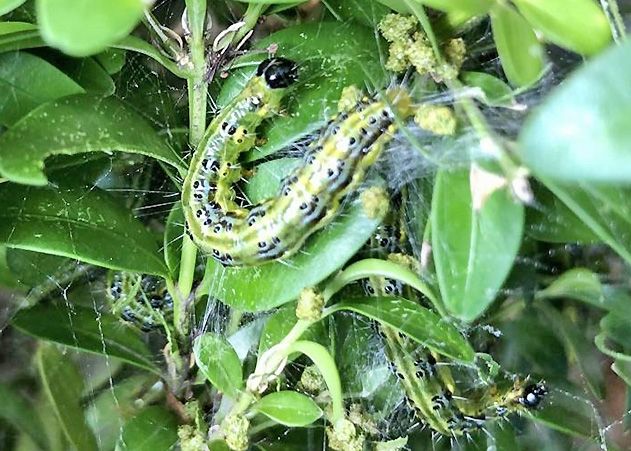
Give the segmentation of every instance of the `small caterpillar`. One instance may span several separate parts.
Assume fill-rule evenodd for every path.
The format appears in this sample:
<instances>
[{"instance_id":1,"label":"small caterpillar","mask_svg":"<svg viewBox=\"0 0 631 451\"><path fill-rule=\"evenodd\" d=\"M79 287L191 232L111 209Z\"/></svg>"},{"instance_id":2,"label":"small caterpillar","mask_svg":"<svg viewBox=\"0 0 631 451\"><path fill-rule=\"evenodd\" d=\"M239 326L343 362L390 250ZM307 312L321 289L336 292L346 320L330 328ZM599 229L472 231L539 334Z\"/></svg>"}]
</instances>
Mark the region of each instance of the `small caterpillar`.
<instances>
[{"instance_id":1,"label":"small caterpillar","mask_svg":"<svg viewBox=\"0 0 631 451\"><path fill-rule=\"evenodd\" d=\"M111 310L113 314L119 316L124 321L138 327L144 332L148 332L158 327L162 317L171 315L173 307L173 301L166 288L166 284L163 280L153 276L143 276L138 274L115 272L111 271L108 276L108 288L107 296L111 303Z\"/></svg>"},{"instance_id":2,"label":"small caterpillar","mask_svg":"<svg viewBox=\"0 0 631 451\"><path fill-rule=\"evenodd\" d=\"M456 384L451 369L439 360L439 356L413 342L392 328L375 323L376 330L384 341L390 368L397 377L405 390L408 406L415 410L420 420L434 431L444 435L454 436L465 435L485 427L487 421L504 417L510 413L536 409L546 395L547 389L542 383L530 384L519 378L505 379L494 385L488 385L464 393L461 384ZM386 222L379 227L371 240L372 253L384 257L390 253L404 251L401 239L402 234L391 216ZM372 277L362 282L365 292L370 296L401 296L404 288L400 281L379 277ZM474 373L473 380L478 376Z\"/></svg>"},{"instance_id":3,"label":"small caterpillar","mask_svg":"<svg viewBox=\"0 0 631 451\"><path fill-rule=\"evenodd\" d=\"M362 99L352 111L343 112L331 120L309 147L303 159L303 163L284 179L277 196L246 209L236 204L233 185L242 175L237 161L240 154L254 145L255 130L262 121L279 111L282 97L286 90L297 78L296 64L284 58L274 58L263 61L242 92L211 123L194 155L183 186L182 201L189 233L198 247L226 266L255 265L289 256L301 247L307 237L330 222L339 209L340 201L363 180L366 171L374 162L396 128L395 117L406 119L412 112L409 96L403 91L390 91L384 100Z\"/></svg>"}]
</instances>

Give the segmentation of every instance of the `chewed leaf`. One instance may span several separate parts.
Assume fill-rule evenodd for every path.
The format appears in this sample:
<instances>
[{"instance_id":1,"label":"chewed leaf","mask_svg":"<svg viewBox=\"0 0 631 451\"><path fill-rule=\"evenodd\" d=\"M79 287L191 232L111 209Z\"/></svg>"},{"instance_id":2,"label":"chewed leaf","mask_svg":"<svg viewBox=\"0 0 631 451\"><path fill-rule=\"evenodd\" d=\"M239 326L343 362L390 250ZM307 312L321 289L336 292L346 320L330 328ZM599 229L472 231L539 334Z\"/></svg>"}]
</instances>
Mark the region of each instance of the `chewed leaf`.
<instances>
[{"instance_id":1,"label":"chewed leaf","mask_svg":"<svg viewBox=\"0 0 631 451\"><path fill-rule=\"evenodd\" d=\"M292 391L281 391L268 394L259 400L252 408L260 413L281 424L291 427L303 427L312 423L322 416L322 411L312 399L302 394Z\"/></svg>"},{"instance_id":2,"label":"chewed leaf","mask_svg":"<svg viewBox=\"0 0 631 451\"><path fill-rule=\"evenodd\" d=\"M454 325L450 323L431 311L409 300L395 297L371 297L351 299L338 303L327 309L328 313L345 310L353 311L383 323L403 333L432 350L442 355L465 362L473 362L475 353L471 346Z\"/></svg>"},{"instance_id":3,"label":"chewed leaf","mask_svg":"<svg viewBox=\"0 0 631 451\"><path fill-rule=\"evenodd\" d=\"M19 121L0 137L0 175L18 183L34 185L45 185L48 181L43 171L45 157L57 154L71 155L88 152L106 152L117 151L143 154L165 162L184 172L183 163L175 151L160 138L148 122L117 99L82 94L53 101L40 106Z\"/></svg>"},{"instance_id":4,"label":"chewed leaf","mask_svg":"<svg viewBox=\"0 0 631 451\"><path fill-rule=\"evenodd\" d=\"M194 344L194 354L196 363L203 375L220 391L234 398L243 385L243 378L241 364L238 356L235 351L225 338L215 334L207 333L197 338Z\"/></svg>"},{"instance_id":5,"label":"chewed leaf","mask_svg":"<svg viewBox=\"0 0 631 451\"><path fill-rule=\"evenodd\" d=\"M3 207L0 213L0 241L5 242L6 246L69 257L107 268L159 275L167 275L168 271L158 251L158 245L149 231L108 194L96 188L87 191L77 188L37 188L5 183L0 186L0 203Z\"/></svg>"}]
</instances>

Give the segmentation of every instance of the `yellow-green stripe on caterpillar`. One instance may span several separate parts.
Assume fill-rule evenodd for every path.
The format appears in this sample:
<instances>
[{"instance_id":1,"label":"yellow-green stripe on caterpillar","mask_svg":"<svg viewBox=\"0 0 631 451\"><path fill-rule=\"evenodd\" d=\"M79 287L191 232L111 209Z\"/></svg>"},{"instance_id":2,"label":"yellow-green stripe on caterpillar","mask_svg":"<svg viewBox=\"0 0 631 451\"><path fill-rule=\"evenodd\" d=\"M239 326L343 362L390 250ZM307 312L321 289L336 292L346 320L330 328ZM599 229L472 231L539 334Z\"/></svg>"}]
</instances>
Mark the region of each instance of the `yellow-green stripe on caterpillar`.
<instances>
[{"instance_id":1,"label":"yellow-green stripe on caterpillar","mask_svg":"<svg viewBox=\"0 0 631 451\"><path fill-rule=\"evenodd\" d=\"M404 119L412 115L409 95L401 90L391 91L381 100L361 100L352 111L345 112L332 119L308 148L301 165L285 178L278 195L246 209L236 205L233 184L242 177L238 162L239 154L254 146L255 128L266 118L278 113L281 100L286 90L297 78L296 64L284 58L272 58L264 61L241 93L212 121L193 157L183 188L182 200L189 233L198 247L226 266L255 265L289 256L301 247L307 237L330 222L337 212L342 199L362 181L369 166L373 164L396 128L395 118Z\"/></svg>"}]
</instances>

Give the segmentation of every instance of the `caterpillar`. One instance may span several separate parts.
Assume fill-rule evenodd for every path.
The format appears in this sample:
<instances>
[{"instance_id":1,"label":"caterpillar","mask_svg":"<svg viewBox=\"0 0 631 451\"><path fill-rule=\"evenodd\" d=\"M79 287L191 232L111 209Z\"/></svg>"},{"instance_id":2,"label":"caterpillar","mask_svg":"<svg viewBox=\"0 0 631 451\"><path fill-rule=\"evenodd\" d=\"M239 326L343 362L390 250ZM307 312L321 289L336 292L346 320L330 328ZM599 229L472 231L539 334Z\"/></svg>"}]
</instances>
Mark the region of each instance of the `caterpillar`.
<instances>
[{"instance_id":1,"label":"caterpillar","mask_svg":"<svg viewBox=\"0 0 631 451\"><path fill-rule=\"evenodd\" d=\"M460 375L457 384L450 365L440 361L440 357L387 326L373 323L374 328L383 339L390 368L399 380L404 389L408 406L414 410L420 420L435 432L449 436L467 435L476 430L484 428L488 421L503 418L514 412L522 412L537 408L547 393L546 387L541 383L531 383L517 377L503 375L496 383L468 390L462 387L462 379L473 381L477 380L477 374ZM403 233L391 215L377 230L371 239L371 255L383 257L393 253L405 252L402 242ZM383 277L373 277L362 281L364 290L368 296L402 296L404 287L401 282Z\"/></svg>"},{"instance_id":2,"label":"caterpillar","mask_svg":"<svg viewBox=\"0 0 631 451\"><path fill-rule=\"evenodd\" d=\"M282 98L287 90L297 79L297 65L292 61L278 57L263 61L240 94L210 123L200 144L194 154L183 186L182 197L188 232L198 247L225 266L256 265L290 256L299 249L307 237L330 222L337 212L342 199L356 188L363 179L367 170L375 161L397 127L395 118L406 119L412 115L410 96L402 90L391 91L381 100L363 98L352 108L331 119L309 146L300 165L284 179L277 196L247 208L238 205L235 201L234 184L241 178L241 169L238 163L239 154L254 146L256 128L266 119L279 112Z\"/></svg>"},{"instance_id":3,"label":"caterpillar","mask_svg":"<svg viewBox=\"0 0 631 451\"><path fill-rule=\"evenodd\" d=\"M111 304L111 312L119 317L125 322L138 327L145 333L158 328L163 317L170 315L173 309L173 300L167 290L165 282L161 279L153 276L143 276L139 274L127 273L110 271L108 275L108 286L107 297Z\"/></svg>"}]
</instances>

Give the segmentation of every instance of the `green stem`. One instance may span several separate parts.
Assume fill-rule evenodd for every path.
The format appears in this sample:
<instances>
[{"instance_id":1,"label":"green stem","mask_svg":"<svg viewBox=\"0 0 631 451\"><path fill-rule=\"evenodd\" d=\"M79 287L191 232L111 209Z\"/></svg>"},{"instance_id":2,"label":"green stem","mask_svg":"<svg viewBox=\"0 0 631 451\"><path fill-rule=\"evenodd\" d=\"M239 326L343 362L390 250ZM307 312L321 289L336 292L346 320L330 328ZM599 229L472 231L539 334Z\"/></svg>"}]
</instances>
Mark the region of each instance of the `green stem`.
<instances>
[{"instance_id":1,"label":"green stem","mask_svg":"<svg viewBox=\"0 0 631 451\"><path fill-rule=\"evenodd\" d=\"M519 167L513 160L505 148L501 145L501 141L490 128L482 114L472 99L464 97L459 102L470 123L480 138L480 142L485 142L493 147L493 156L497 161L509 181L515 180L520 174ZM419 21L432 46L437 61L440 63L444 61L437 39L427 15L423 7L408 0L404 0L405 4L411 9ZM452 92L462 89L463 86L458 79L445 82Z\"/></svg>"},{"instance_id":2,"label":"green stem","mask_svg":"<svg viewBox=\"0 0 631 451\"><path fill-rule=\"evenodd\" d=\"M412 271L398 264L384 260L376 259L365 259L352 264L333 278L324 289L322 294L326 303L330 300L334 294L350 283L354 281L376 276L389 278L398 280L415 289L427 297L441 316L447 317L448 314L439 298L435 294L431 288L424 282Z\"/></svg>"},{"instance_id":3,"label":"green stem","mask_svg":"<svg viewBox=\"0 0 631 451\"><path fill-rule=\"evenodd\" d=\"M186 2L190 33L189 42L190 56L193 67L187 82L189 98L189 142L192 148L196 148L201 142L206 126L207 84L205 80L206 70L204 35L204 26L206 14L206 0L187 0ZM188 235L184 235L180 263L180 270L176 295L174 299L174 318L175 326L181 336L187 335L188 327L187 303L192 288L194 272L197 254L197 248Z\"/></svg>"},{"instance_id":4,"label":"green stem","mask_svg":"<svg viewBox=\"0 0 631 451\"><path fill-rule=\"evenodd\" d=\"M246 11L243 18L244 26L238 30L235 36L234 42L238 42L251 30L255 27L262 13L266 10L269 5L262 3L249 3Z\"/></svg>"}]
</instances>

